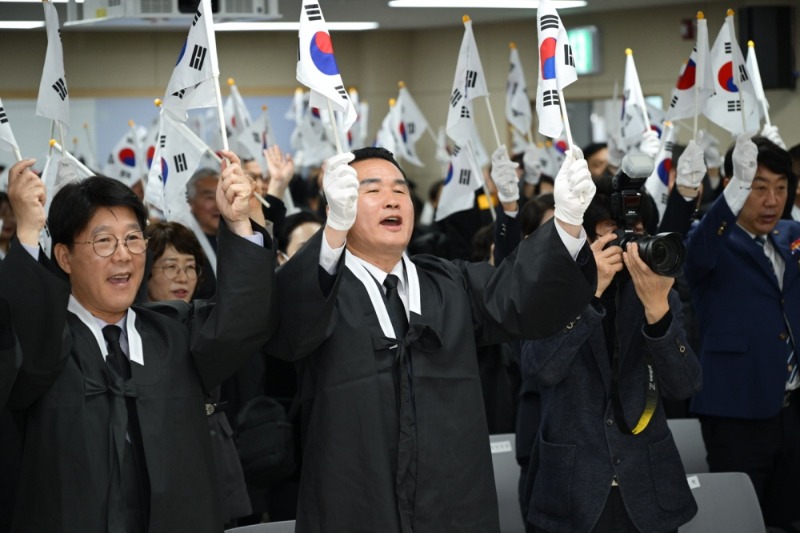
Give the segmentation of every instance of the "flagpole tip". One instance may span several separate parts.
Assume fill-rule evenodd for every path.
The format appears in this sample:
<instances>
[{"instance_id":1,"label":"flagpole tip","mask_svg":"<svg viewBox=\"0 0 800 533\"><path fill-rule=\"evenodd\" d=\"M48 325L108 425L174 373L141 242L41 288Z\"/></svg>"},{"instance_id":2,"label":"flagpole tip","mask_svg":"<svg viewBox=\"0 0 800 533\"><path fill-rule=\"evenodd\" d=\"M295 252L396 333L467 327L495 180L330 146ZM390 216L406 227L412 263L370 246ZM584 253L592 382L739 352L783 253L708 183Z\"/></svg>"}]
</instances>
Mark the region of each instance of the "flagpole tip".
<instances>
[{"instance_id":1,"label":"flagpole tip","mask_svg":"<svg viewBox=\"0 0 800 533\"><path fill-rule=\"evenodd\" d=\"M261 108L262 111L267 111L268 106L266 105L262 105Z\"/></svg>"},{"instance_id":2,"label":"flagpole tip","mask_svg":"<svg viewBox=\"0 0 800 533\"><path fill-rule=\"evenodd\" d=\"M514 41L509 43L509 48L512 49L516 49L517 47Z\"/></svg>"},{"instance_id":3,"label":"flagpole tip","mask_svg":"<svg viewBox=\"0 0 800 533\"><path fill-rule=\"evenodd\" d=\"M295 90L295 94L302 94L304 92L302 88L303 87L299 87Z\"/></svg>"},{"instance_id":4,"label":"flagpole tip","mask_svg":"<svg viewBox=\"0 0 800 533\"><path fill-rule=\"evenodd\" d=\"M233 86L235 83L234 77L233 79L232 77L227 79L227 83L229 86Z\"/></svg>"},{"instance_id":5,"label":"flagpole tip","mask_svg":"<svg viewBox=\"0 0 800 533\"><path fill-rule=\"evenodd\" d=\"M398 82L398 87L402 89L403 88L406 86L405 82L401 80L401 81Z\"/></svg>"},{"instance_id":6,"label":"flagpole tip","mask_svg":"<svg viewBox=\"0 0 800 533\"><path fill-rule=\"evenodd\" d=\"M468 15L464 15L462 18L462 22L466 24L468 21L469 23L471 19L470 18Z\"/></svg>"},{"instance_id":7,"label":"flagpole tip","mask_svg":"<svg viewBox=\"0 0 800 533\"><path fill-rule=\"evenodd\" d=\"M51 139L49 142L49 146L52 147L54 147L57 142L55 139Z\"/></svg>"},{"instance_id":8,"label":"flagpole tip","mask_svg":"<svg viewBox=\"0 0 800 533\"><path fill-rule=\"evenodd\" d=\"M752 48L756 45L755 44L753 40L748 40L748 47Z\"/></svg>"},{"instance_id":9,"label":"flagpole tip","mask_svg":"<svg viewBox=\"0 0 800 533\"><path fill-rule=\"evenodd\" d=\"M135 125L135 123L132 119L128 121L129 128L130 127L134 127Z\"/></svg>"},{"instance_id":10,"label":"flagpole tip","mask_svg":"<svg viewBox=\"0 0 800 533\"><path fill-rule=\"evenodd\" d=\"M157 98L154 101L154 105L157 107L161 107L162 103L161 99Z\"/></svg>"},{"instance_id":11,"label":"flagpole tip","mask_svg":"<svg viewBox=\"0 0 800 533\"><path fill-rule=\"evenodd\" d=\"M78 144L78 139L77 137L73 137L72 141L74 146Z\"/></svg>"},{"instance_id":12,"label":"flagpole tip","mask_svg":"<svg viewBox=\"0 0 800 533\"><path fill-rule=\"evenodd\" d=\"M633 53L631 48L626 48L625 50L625 54L628 55L632 55L632 53Z\"/></svg>"},{"instance_id":13,"label":"flagpole tip","mask_svg":"<svg viewBox=\"0 0 800 533\"><path fill-rule=\"evenodd\" d=\"M696 18L699 20L701 20L705 18L704 14L702 11L698 11L697 14Z\"/></svg>"},{"instance_id":14,"label":"flagpole tip","mask_svg":"<svg viewBox=\"0 0 800 533\"><path fill-rule=\"evenodd\" d=\"M390 97L389 102L390 107L394 107L396 103L396 99Z\"/></svg>"},{"instance_id":15,"label":"flagpole tip","mask_svg":"<svg viewBox=\"0 0 800 533\"><path fill-rule=\"evenodd\" d=\"M664 126L666 127L670 127L672 126L672 122L670 121L664 121Z\"/></svg>"},{"instance_id":16,"label":"flagpole tip","mask_svg":"<svg viewBox=\"0 0 800 533\"><path fill-rule=\"evenodd\" d=\"M88 129L89 125L88 122L84 122L83 124L83 128L86 129Z\"/></svg>"},{"instance_id":17,"label":"flagpole tip","mask_svg":"<svg viewBox=\"0 0 800 533\"><path fill-rule=\"evenodd\" d=\"M728 9L727 12L727 16L734 16L734 12L735 13L733 9Z\"/></svg>"}]
</instances>

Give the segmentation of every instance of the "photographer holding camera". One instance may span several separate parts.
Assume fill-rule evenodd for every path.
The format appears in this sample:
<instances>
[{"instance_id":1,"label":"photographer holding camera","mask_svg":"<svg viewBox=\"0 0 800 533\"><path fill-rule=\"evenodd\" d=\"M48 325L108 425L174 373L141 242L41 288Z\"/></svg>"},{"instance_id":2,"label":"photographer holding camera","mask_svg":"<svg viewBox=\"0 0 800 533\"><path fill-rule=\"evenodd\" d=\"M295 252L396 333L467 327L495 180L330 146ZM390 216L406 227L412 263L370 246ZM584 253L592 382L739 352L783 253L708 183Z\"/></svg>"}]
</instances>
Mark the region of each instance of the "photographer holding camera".
<instances>
[{"instance_id":1,"label":"photographer holding camera","mask_svg":"<svg viewBox=\"0 0 800 533\"><path fill-rule=\"evenodd\" d=\"M528 530L538 532L669 532L692 519L697 509L658 396L684 400L700 389L701 373L697 358L685 339L679 297L671 287L685 255L679 238L667 233L650 238L642 232L650 218L657 215L639 189L652 169L652 163L628 156L613 181L611 195L596 194L584 216L583 225L589 237L598 272L597 293L584 312L560 332L544 340L523 343L521 362L524 375L534 375L541 385L542 411L541 428L531 456L525 494Z\"/></svg>"}]
</instances>

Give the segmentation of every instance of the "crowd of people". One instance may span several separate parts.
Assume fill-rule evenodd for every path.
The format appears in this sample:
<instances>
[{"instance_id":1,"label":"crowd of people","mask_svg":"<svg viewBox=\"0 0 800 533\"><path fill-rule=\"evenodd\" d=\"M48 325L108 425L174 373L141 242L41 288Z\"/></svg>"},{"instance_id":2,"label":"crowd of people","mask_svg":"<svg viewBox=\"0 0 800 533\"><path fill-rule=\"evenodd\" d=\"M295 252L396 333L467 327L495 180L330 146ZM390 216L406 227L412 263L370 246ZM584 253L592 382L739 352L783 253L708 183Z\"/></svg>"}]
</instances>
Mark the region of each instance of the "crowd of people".
<instances>
[{"instance_id":1,"label":"crowd of people","mask_svg":"<svg viewBox=\"0 0 800 533\"><path fill-rule=\"evenodd\" d=\"M751 476L767 525L800 532L800 390L794 332L800 330L800 144L788 151L776 128L766 127L759 137L740 136L724 157L712 143L675 146L667 207L662 216L644 188L627 191L636 201L622 204L620 187L643 157L653 161L652 133L628 154L611 153L604 144L570 148L555 176L547 176L531 151L510 156L498 147L472 209L432 222L442 183L435 183L424 202L391 152L374 146L336 155L305 178L277 145L265 150L266 169L225 150L221 169L199 168L185 187L193 224L162 221L130 188L100 175L66 184L51 200L30 159L10 167L7 193L0 194L0 532L209 532L266 521L295 520L298 533L483 533L500 532L488 434L515 432L521 516L530 532L672 532L698 512L666 419L698 416L712 472L741 471ZM646 235L676 234L683 247L678 268L664 271ZM45 225L52 240L50 257L38 245Z\"/></svg>"}]
</instances>

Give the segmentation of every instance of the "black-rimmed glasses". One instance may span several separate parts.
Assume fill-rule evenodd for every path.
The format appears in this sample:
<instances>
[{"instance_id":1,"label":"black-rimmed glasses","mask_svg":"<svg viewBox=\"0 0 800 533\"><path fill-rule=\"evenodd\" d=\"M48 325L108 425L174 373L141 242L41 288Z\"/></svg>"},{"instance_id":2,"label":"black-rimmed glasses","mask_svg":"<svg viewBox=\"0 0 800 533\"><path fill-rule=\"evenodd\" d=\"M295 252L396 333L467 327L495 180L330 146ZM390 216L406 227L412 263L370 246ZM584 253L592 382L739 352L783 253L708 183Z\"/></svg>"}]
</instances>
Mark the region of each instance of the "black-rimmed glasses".
<instances>
[{"instance_id":1,"label":"black-rimmed glasses","mask_svg":"<svg viewBox=\"0 0 800 533\"><path fill-rule=\"evenodd\" d=\"M92 241L75 241L75 244L91 244L95 253L101 257L109 257L113 255L117 249L120 241L114 234L102 233L96 235ZM127 234L123 240L124 245L131 254L141 254L146 251L148 239L144 238L143 231L135 231Z\"/></svg>"}]
</instances>

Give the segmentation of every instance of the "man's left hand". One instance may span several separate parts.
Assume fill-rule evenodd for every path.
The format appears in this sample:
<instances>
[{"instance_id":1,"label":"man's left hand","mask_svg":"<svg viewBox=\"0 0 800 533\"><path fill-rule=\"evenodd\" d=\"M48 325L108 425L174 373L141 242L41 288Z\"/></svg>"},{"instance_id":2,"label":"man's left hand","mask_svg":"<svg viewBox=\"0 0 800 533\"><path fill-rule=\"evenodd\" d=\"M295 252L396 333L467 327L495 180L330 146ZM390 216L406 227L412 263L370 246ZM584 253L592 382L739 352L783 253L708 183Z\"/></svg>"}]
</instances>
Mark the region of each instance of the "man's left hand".
<instances>
[{"instance_id":1,"label":"man's left hand","mask_svg":"<svg viewBox=\"0 0 800 533\"><path fill-rule=\"evenodd\" d=\"M623 254L623 260L634 284L637 295L644 306L646 319L649 324L653 324L662 319L669 309L668 298L669 291L675 279L659 275L652 271L639 256L639 246L635 243L627 243L627 249Z\"/></svg>"},{"instance_id":2,"label":"man's left hand","mask_svg":"<svg viewBox=\"0 0 800 533\"><path fill-rule=\"evenodd\" d=\"M217 206L231 231L242 236L253 235L253 230L249 219L250 207L250 200L253 193L253 189L250 178L242 171L240 159L235 153L228 151L220 151L224 158L216 195Z\"/></svg>"}]
</instances>

